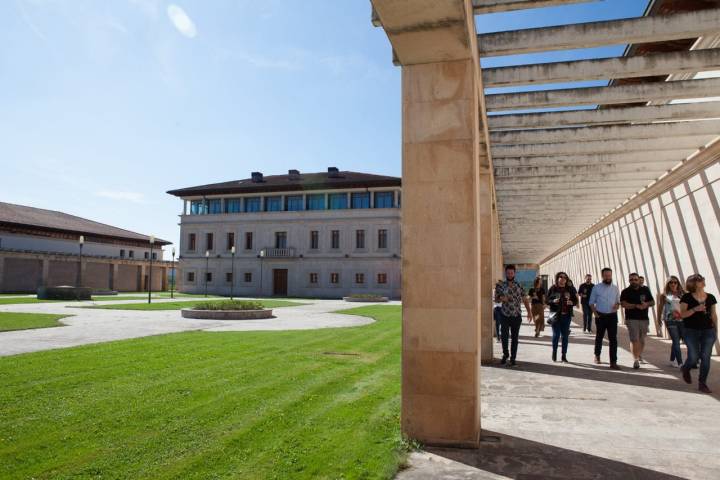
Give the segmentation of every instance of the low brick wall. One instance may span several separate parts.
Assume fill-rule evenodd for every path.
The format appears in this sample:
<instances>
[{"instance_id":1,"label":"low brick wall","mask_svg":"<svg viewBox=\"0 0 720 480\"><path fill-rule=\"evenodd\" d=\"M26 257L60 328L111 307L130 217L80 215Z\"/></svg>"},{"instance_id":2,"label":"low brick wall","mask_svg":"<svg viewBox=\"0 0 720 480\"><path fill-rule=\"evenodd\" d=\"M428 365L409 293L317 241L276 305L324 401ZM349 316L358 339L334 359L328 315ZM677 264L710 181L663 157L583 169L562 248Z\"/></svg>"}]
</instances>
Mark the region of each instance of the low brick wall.
<instances>
[{"instance_id":1,"label":"low brick wall","mask_svg":"<svg viewBox=\"0 0 720 480\"><path fill-rule=\"evenodd\" d=\"M272 309L254 310L199 310L189 308L180 310L183 318L221 320L251 320L272 318Z\"/></svg>"}]
</instances>

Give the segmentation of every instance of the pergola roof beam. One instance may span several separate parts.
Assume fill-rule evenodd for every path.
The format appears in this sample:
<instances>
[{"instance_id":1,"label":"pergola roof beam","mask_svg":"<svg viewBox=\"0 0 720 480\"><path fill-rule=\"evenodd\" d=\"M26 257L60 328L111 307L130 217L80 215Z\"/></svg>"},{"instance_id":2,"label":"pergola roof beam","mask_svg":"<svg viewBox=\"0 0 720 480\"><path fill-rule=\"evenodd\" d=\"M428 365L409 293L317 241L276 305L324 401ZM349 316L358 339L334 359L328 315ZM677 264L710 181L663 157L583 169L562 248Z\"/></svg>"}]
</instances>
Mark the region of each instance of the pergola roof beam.
<instances>
[{"instance_id":1,"label":"pergola roof beam","mask_svg":"<svg viewBox=\"0 0 720 480\"><path fill-rule=\"evenodd\" d=\"M705 120L701 121L688 121L651 124L578 127L572 127L532 130L505 131L491 132L490 137L491 145L511 145L545 143L565 143L569 138L575 141L623 139L662 138L709 134L720 134L720 120Z\"/></svg>"},{"instance_id":2,"label":"pergola roof beam","mask_svg":"<svg viewBox=\"0 0 720 480\"><path fill-rule=\"evenodd\" d=\"M629 153L601 154L591 154L561 157L553 156L525 157L514 157L500 158L493 161L494 167L542 166L560 166L583 165L593 165L601 163L611 164L614 163L620 163L651 164L656 162L675 161L679 163L690 155L696 151L684 149L682 150L633 152Z\"/></svg>"},{"instance_id":3,"label":"pergola roof beam","mask_svg":"<svg viewBox=\"0 0 720 480\"><path fill-rule=\"evenodd\" d=\"M482 34L477 35L480 57L520 54L551 50L579 49L607 45L646 43L693 38L720 32L720 9L707 9L703 10L659 16L654 16L566 25Z\"/></svg>"},{"instance_id":4,"label":"pergola roof beam","mask_svg":"<svg viewBox=\"0 0 720 480\"><path fill-rule=\"evenodd\" d=\"M659 120L680 120L709 118L720 118L720 101L671 105L650 106L558 112L498 115L488 117L488 125L491 130L515 130L533 128L545 128L563 126L597 124L611 124L637 122L643 122L648 123Z\"/></svg>"},{"instance_id":5,"label":"pergola roof beam","mask_svg":"<svg viewBox=\"0 0 720 480\"><path fill-rule=\"evenodd\" d=\"M676 150L685 148L695 150L711 142L718 134L713 135L696 135L683 137L655 138L640 139L584 141L573 141L565 143L544 143L521 145L496 145L492 147L492 154L494 159L507 157L548 156L553 155L570 156L586 154L616 153L653 150L657 151L666 150Z\"/></svg>"},{"instance_id":6,"label":"pergola roof beam","mask_svg":"<svg viewBox=\"0 0 720 480\"><path fill-rule=\"evenodd\" d=\"M720 78L709 79L646 83L624 85L605 87L578 88L504 94L493 94L485 96L486 106L489 111L498 111L520 109L547 108L584 105L605 104L618 104L650 101L712 97L720 95Z\"/></svg>"},{"instance_id":7,"label":"pergola roof beam","mask_svg":"<svg viewBox=\"0 0 720 480\"><path fill-rule=\"evenodd\" d=\"M593 2L598 0L473 0L473 10L476 15L527 9L556 6L570 4Z\"/></svg>"},{"instance_id":8,"label":"pergola roof beam","mask_svg":"<svg viewBox=\"0 0 720 480\"><path fill-rule=\"evenodd\" d=\"M552 177L556 178L568 175L591 175L612 173L623 174L652 174L656 177L667 171L679 162L666 162L649 165L645 164L604 164L577 166L536 167L532 166L516 167L496 167L494 171L496 179L507 178L513 179L528 178L534 178L541 179L545 177Z\"/></svg>"},{"instance_id":9,"label":"pergola roof beam","mask_svg":"<svg viewBox=\"0 0 720 480\"><path fill-rule=\"evenodd\" d=\"M675 73L693 73L720 69L720 48L654 54L641 56L558 62L482 69L483 83L486 88L538 84L558 83L589 80L599 80L617 78L634 78Z\"/></svg>"}]
</instances>

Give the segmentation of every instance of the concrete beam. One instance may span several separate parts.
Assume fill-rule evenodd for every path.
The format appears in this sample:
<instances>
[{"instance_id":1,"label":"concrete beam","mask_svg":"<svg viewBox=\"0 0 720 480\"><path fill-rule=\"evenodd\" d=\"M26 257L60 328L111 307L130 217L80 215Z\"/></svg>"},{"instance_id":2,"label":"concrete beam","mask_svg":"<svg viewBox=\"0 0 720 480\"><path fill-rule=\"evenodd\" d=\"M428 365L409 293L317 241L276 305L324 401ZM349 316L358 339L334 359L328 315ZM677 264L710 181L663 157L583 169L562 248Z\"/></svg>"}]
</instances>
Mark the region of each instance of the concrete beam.
<instances>
[{"instance_id":1,"label":"concrete beam","mask_svg":"<svg viewBox=\"0 0 720 480\"><path fill-rule=\"evenodd\" d=\"M713 119L720 118L720 101L712 102L668 105L616 108L610 109L539 113L498 115L488 116L488 123L490 130L516 130L534 128L546 128L564 126L598 124L612 124L636 122L643 123L648 123L659 120L666 120Z\"/></svg>"},{"instance_id":2,"label":"concrete beam","mask_svg":"<svg viewBox=\"0 0 720 480\"><path fill-rule=\"evenodd\" d=\"M477 15L527 9L566 5L571 4L592 2L598 0L473 0L473 11Z\"/></svg>"},{"instance_id":3,"label":"concrete beam","mask_svg":"<svg viewBox=\"0 0 720 480\"><path fill-rule=\"evenodd\" d=\"M502 185L499 181L495 188L499 197L503 197L517 195L530 195L543 196L550 192L561 191L564 193L582 193L603 192L603 194L624 194L631 195L646 186L651 181L637 181L627 180L623 181L619 180L614 182L590 181L585 180L573 183L569 181L561 181L552 183L534 184L514 184Z\"/></svg>"},{"instance_id":4,"label":"concrete beam","mask_svg":"<svg viewBox=\"0 0 720 480\"><path fill-rule=\"evenodd\" d=\"M629 163L638 164L652 164L660 162L669 162L673 161L680 162L689 156L688 150L674 150L670 151L655 151L624 153L606 154L593 154L562 157L551 156L539 157L509 157L496 159L493 163L494 167L550 166L560 166L583 165Z\"/></svg>"},{"instance_id":5,"label":"concrete beam","mask_svg":"<svg viewBox=\"0 0 720 480\"><path fill-rule=\"evenodd\" d=\"M720 96L720 78L663 82L633 84L604 87L565 89L505 94L491 94L485 96L487 111L500 111L520 109L549 108L571 106L603 104L617 104L656 101L669 101L675 99L684 99Z\"/></svg>"},{"instance_id":6,"label":"concrete beam","mask_svg":"<svg viewBox=\"0 0 720 480\"><path fill-rule=\"evenodd\" d=\"M533 84L541 84L619 78L634 78L675 73L693 73L720 69L720 49L710 49L653 54L643 56L623 57L537 64L483 69L483 83L485 88L494 87L504 87Z\"/></svg>"},{"instance_id":7,"label":"concrete beam","mask_svg":"<svg viewBox=\"0 0 720 480\"><path fill-rule=\"evenodd\" d=\"M673 122L654 124L628 125L620 125L558 128L534 130L500 131L491 133L490 139L492 146L543 143L565 143L569 138L575 141L622 139L664 138L708 134L720 134L720 120L704 120L702 121L691 121Z\"/></svg>"},{"instance_id":8,"label":"concrete beam","mask_svg":"<svg viewBox=\"0 0 720 480\"><path fill-rule=\"evenodd\" d=\"M575 141L564 143L548 143L513 145L496 145L492 147L492 155L494 159L511 157L547 156L552 155L571 156L589 154L618 153L636 151L644 152L650 150L658 151L667 150L689 149L690 153L709 143L717 137L720 132L711 136L706 135L679 137L639 139L584 141Z\"/></svg>"},{"instance_id":9,"label":"concrete beam","mask_svg":"<svg viewBox=\"0 0 720 480\"><path fill-rule=\"evenodd\" d=\"M562 177L568 175L582 175L593 176L597 174L603 174L618 173L616 174L651 173L658 176L667 171L677 164L677 160L672 162L649 164L601 164L577 166L546 166L540 167L534 166L512 167L495 167L495 179L508 178L532 178L541 179L544 177Z\"/></svg>"},{"instance_id":10,"label":"concrete beam","mask_svg":"<svg viewBox=\"0 0 720 480\"><path fill-rule=\"evenodd\" d=\"M543 51L588 48L606 45L645 43L694 38L717 33L720 29L720 9L707 9L685 13L576 24L491 33L477 35L480 57L523 54Z\"/></svg>"},{"instance_id":11,"label":"concrete beam","mask_svg":"<svg viewBox=\"0 0 720 480\"><path fill-rule=\"evenodd\" d=\"M500 196L506 191L526 189L537 190L566 186L579 187L585 185L597 186L609 188L620 188L627 187L639 190L659 177L652 172L641 174L636 172L630 173L612 173L596 173L592 175L588 175L581 173L557 176L516 177L506 177L496 178L496 188Z\"/></svg>"}]
</instances>

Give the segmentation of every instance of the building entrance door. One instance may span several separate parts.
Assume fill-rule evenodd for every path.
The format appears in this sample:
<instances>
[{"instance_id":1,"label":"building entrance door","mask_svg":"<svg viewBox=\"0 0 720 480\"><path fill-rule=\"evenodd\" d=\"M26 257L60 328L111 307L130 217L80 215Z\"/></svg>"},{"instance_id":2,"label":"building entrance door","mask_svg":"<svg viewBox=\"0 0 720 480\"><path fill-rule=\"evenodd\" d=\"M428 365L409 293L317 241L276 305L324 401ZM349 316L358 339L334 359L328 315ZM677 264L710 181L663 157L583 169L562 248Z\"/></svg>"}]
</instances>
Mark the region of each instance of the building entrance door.
<instances>
[{"instance_id":1,"label":"building entrance door","mask_svg":"<svg viewBox=\"0 0 720 480\"><path fill-rule=\"evenodd\" d=\"M288 269L273 269L273 295L279 295L286 296L288 291Z\"/></svg>"}]
</instances>

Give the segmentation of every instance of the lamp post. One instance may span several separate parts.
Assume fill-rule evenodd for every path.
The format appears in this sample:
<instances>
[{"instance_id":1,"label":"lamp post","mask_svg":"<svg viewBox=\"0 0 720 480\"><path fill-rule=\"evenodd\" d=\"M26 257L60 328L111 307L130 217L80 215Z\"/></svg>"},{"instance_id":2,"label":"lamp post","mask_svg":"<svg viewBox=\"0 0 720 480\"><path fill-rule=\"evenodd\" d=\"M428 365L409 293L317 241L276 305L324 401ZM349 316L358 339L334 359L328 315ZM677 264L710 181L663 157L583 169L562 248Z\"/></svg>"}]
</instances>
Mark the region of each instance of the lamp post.
<instances>
[{"instance_id":1,"label":"lamp post","mask_svg":"<svg viewBox=\"0 0 720 480\"><path fill-rule=\"evenodd\" d=\"M78 278L78 287L82 287L82 255L83 247L85 239L84 240L84 235L80 235L79 238L78 242L79 246L79 257Z\"/></svg>"},{"instance_id":2,"label":"lamp post","mask_svg":"<svg viewBox=\"0 0 720 480\"><path fill-rule=\"evenodd\" d=\"M205 280L205 290L204 294L207 298L208 282L209 260L210 253L209 249L208 251L207 249L205 255L206 259L206 263Z\"/></svg>"},{"instance_id":3,"label":"lamp post","mask_svg":"<svg viewBox=\"0 0 720 480\"><path fill-rule=\"evenodd\" d=\"M174 298L173 291L174 284L176 280L175 277L175 256L176 252L175 247L173 247L171 252L172 256L171 271L171 278L170 289L171 299Z\"/></svg>"},{"instance_id":4,"label":"lamp post","mask_svg":"<svg viewBox=\"0 0 720 480\"><path fill-rule=\"evenodd\" d=\"M151 304L152 281L153 251L153 246L155 242L155 238L152 234L149 241L150 243L150 254L149 256L150 260L148 280L148 303Z\"/></svg>"},{"instance_id":5,"label":"lamp post","mask_svg":"<svg viewBox=\"0 0 720 480\"><path fill-rule=\"evenodd\" d=\"M260 296L262 296L263 292L263 259L265 255L265 251L266 250L262 249L259 256L260 258Z\"/></svg>"},{"instance_id":6,"label":"lamp post","mask_svg":"<svg viewBox=\"0 0 720 480\"><path fill-rule=\"evenodd\" d=\"M234 244L231 248L231 278L230 295L230 299L233 300L234 286L234 279L235 281L234 272L234 262L235 254L236 250Z\"/></svg>"}]
</instances>

